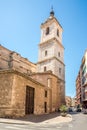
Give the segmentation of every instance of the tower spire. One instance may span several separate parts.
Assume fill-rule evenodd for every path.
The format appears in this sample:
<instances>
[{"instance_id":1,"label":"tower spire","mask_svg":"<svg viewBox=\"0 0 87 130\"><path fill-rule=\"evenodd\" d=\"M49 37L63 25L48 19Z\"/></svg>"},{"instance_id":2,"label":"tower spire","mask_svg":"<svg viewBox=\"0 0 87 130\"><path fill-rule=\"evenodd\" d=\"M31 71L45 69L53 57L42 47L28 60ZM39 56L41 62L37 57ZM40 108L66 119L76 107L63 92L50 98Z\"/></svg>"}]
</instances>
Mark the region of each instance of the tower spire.
<instances>
[{"instance_id":1,"label":"tower spire","mask_svg":"<svg viewBox=\"0 0 87 130\"><path fill-rule=\"evenodd\" d=\"M51 11L53 11L53 4L51 7Z\"/></svg>"},{"instance_id":2,"label":"tower spire","mask_svg":"<svg viewBox=\"0 0 87 130\"><path fill-rule=\"evenodd\" d=\"M51 9L50 16L53 17L54 15L53 6L52 4Z\"/></svg>"}]
</instances>

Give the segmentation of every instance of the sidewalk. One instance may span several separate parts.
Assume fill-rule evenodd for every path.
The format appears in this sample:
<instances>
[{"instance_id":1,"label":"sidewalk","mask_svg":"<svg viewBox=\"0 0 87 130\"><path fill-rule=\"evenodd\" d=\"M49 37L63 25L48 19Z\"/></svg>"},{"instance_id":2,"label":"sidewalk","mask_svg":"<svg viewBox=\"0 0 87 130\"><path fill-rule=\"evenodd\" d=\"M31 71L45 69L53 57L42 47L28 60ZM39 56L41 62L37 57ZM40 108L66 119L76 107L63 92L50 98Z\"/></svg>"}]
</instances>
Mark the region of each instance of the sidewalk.
<instances>
[{"instance_id":1,"label":"sidewalk","mask_svg":"<svg viewBox=\"0 0 87 130\"><path fill-rule=\"evenodd\" d=\"M63 117L61 116L57 113L50 113L52 114L40 115L29 115L25 117L17 119L12 119L0 118L0 123L4 123L15 124L27 125L32 124L47 124L47 123L51 124L55 124L59 123L68 122L72 121L72 116L68 114L66 117Z\"/></svg>"}]
</instances>

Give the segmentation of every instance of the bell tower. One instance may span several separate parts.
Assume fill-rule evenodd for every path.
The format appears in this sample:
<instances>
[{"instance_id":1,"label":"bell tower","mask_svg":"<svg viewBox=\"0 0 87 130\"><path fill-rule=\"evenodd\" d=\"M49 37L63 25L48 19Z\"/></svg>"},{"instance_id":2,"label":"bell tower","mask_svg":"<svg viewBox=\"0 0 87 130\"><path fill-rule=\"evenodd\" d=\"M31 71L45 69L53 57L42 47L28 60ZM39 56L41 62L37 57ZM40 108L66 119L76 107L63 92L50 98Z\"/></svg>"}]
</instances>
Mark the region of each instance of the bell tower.
<instances>
[{"instance_id":1,"label":"bell tower","mask_svg":"<svg viewBox=\"0 0 87 130\"><path fill-rule=\"evenodd\" d=\"M65 81L65 72L64 57L64 48L62 44L62 34L63 30L62 27L56 18L55 19L53 8L50 13L50 15L48 19L43 23L41 25L41 39L39 45L39 53L37 67L37 72L42 72L49 71L51 70L53 74L57 76L60 79L64 81Z\"/></svg>"},{"instance_id":2,"label":"bell tower","mask_svg":"<svg viewBox=\"0 0 87 130\"><path fill-rule=\"evenodd\" d=\"M50 13L50 15L47 20L43 23L41 25L41 37L39 45L39 51L37 67L37 72L41 73L45 73L46 72L51 71L53 75L57 76L58 80L58 86L56 87L59 87L60 99L60 106L62 102L62 104L65 104L65 72L64 55L64 48L62 42L62 34L63 30L62 27L54 15L55 14L53 10L53 8Z\"/></svg>"}]
</instances>

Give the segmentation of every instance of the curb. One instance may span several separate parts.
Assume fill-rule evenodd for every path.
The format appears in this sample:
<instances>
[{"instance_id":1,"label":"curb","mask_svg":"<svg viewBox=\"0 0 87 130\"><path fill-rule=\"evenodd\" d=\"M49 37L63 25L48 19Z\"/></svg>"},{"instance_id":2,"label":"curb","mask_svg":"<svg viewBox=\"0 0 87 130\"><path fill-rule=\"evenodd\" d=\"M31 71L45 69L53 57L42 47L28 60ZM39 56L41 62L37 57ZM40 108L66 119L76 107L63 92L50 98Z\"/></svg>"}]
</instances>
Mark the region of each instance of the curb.
<instances>
[{"instance_id":1,"label":"curb","mask_svg":"<svg viewBox=\"0 0 87 130\"><path fill-rule=\"evenodd\" d=\"M26 121L21 121L8 119L4 119L0 118L0 123L13 124L26 125L34 124L34 123Z\"/></svg>"},{"instance_id":2,"label":"curb","mask_svg":"<svg viewBox=\"0 0 87 130\"><path fill-rule=\"evenodd\" d=\"M41 125L46 124L58 124L56 123L60 124L58 123L64 123L71 122L72 121L72 117L73 116L69 115L65 117L62 117L62 116L54 118L40 122L37 123L28 121L24 121L11 119L6 119L0 118L0 123L14 124L25 125L30 125L33 124L31 125L41 124L39 125L43 124Z\"/></svg>"}]
</instances>

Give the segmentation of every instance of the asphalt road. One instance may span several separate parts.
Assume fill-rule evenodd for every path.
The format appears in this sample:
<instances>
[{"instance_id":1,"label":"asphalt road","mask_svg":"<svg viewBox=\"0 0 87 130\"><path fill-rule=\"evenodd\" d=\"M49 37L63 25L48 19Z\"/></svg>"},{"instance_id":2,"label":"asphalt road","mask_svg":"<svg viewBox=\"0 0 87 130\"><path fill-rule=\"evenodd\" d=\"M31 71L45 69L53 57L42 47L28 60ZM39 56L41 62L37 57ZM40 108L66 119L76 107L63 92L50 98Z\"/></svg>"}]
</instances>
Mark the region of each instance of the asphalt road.
<instances>
[{"instance_id":1,"label":"asphalt road","mask_svg":"<svg viewBox=\"0 0 87 130\"><path fill-rule=\"evenodd\" d=\"M54 124L53 123L51 124L46 123L44 124L39 123L26 125L15 124L11 124L7 123L9 124L4 123L0 123L0 130L87 130L87 113L86 115L82 113L76 113L74 114L75 113L72 114L73 120L72 121L68 123Z\"/></svg>"}]
</instances>

